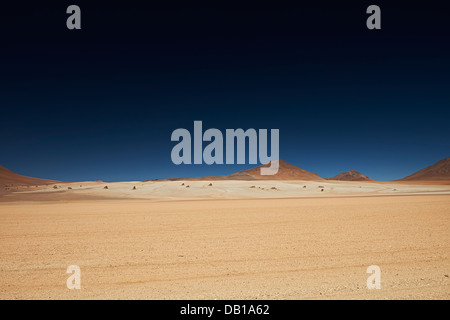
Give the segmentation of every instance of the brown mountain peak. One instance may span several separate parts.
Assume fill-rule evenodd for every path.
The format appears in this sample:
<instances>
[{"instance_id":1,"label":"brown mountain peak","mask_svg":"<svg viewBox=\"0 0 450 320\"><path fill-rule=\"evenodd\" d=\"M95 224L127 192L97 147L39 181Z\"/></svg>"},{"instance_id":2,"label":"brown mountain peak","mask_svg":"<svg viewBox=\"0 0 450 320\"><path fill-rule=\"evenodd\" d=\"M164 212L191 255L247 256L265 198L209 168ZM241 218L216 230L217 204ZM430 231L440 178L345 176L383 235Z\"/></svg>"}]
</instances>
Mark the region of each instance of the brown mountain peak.
<instances>
[{"instance_id":1,"label":"brown mountain peak","mask_svg":"<svg viewBox=\"0 0 450 320\"><path fill-rule=\"evenodd\" d=\"M2 185L7 186L5 185L11 186L11 185L15 186L26 185L37 185L48 184L57 182L61 182L59 181L49 180L37 178L34 178L18 174L4 167L0 166L0 186Z\"/></svg>"},{"instance_id":2,"label":"brown mountain peak","mask_svg":"<svg viewBox=\"0 0 450 320\"><path fill-rule=\"evenodd\" d=\"M251 180L255 179L262 180L324 180L315 173L310 172L300 168L285 161L281 159L274 161L278 161L279 168L277 173L273 175L261 175L261 167L266 167L270 164L261 165L250 169L237 172L230 175L229 177L232 178L250 179Z\"/></svg>"},{"instance_id":3,"label":"brown mountain peak","mask_svg":"<svg viewBox=\"0 0 450 320\"><path fill-rule=\"evenodd\" d=\"M331 178L328 178L328 180L332 180L349 181L373 181L375 180L371 179L368 177L355 170L351 170L339 174Z\"/></svg>"},{"instance_id":4,"label":"brown mountain peak","mask_svg":"<svg viewBox=\"0 0 450 320\"><path fill-rule=\"evenodd\" d=\"M438 180L450 180L450 157L446 157L448 158L443 159L432 165L418 171L400 180L431 180L429 181Z\"/></svg>"},{"instance_id":5,"label":"brown mountain peak","mask_svg":"<svg viewBox=\"0 0 450 320\"><path fill-rule=\"evenodd\" d=\"M0 172L12 172L12 171L0 165Z\"/></svg>"}]
</instances>

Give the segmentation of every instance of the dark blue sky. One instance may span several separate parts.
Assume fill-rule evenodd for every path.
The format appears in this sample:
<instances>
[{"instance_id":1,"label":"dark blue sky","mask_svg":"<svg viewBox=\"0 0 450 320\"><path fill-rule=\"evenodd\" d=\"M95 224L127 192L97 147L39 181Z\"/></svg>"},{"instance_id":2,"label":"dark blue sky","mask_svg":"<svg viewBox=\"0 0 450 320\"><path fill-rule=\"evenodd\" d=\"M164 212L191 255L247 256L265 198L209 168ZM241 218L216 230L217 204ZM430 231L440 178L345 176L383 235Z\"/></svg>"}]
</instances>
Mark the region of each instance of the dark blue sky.
<instances>
[{"instance_id":1,"label":"dark blue sky","mask_svg":"<svg viewBox=\"0 0 450 320\"><path fill-rule=\"evenodd\" d=\"M25 175L62 180L98 180L113 181L224 174L249 168L253 165L173 165L169 155L175 143L170 141L171 132L179 127L193 130L193 120L202 120L204 128L263 128L280 130L280 158L327 178L353 168L376 180L399 179L450 155L450 54L448 14L432 1L417 7L378 1L382 11L382 30L371 31L366 28L366 9L372 2L321 4L292 7L190 7L185 4L167 8L151 6L145 7L132 0L120 5L76 2L82 9L82 30L67 31L65 10L72 2L61 1L53 5L38 3L5 8L1 13L0 90L0 165Z\"/></svg>"}]
</instances>

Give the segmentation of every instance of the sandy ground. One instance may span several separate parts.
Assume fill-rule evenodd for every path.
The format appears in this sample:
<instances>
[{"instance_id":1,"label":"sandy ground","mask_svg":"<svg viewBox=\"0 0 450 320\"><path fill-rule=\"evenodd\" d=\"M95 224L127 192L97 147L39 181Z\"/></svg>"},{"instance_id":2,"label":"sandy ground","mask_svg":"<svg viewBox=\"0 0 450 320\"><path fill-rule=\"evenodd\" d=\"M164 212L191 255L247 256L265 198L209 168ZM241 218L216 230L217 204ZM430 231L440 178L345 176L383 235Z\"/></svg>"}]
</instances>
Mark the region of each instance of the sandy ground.
<instances>
[{"instance_id":1,"label":"sandy ground","mask_svg":"<svg viewBox=\"0 0 450 320\"><path fill-rule=\"evenodd\" d=\"M130 199L164 200L237 199L320 197L372 196L389 195L450 194L450 182L420 182L416 183L392 182L358 182L336 181L270 181L266 180L248 181L235 181L173 181L121 182L110 183L100 182L88 182L66 183L38 186L15 187L8 190L0 190L0 202L9 201L65 200ZM104 189L106 185L109 189Z\"/></svg>"},{"instance_id":2,"label":"sandy ground","mask_svg":"<svg viewBox=\"0 0 450 320\"><path fill-rule=\"evenodd\" d=\"M168 201L173 192L158 190L157 183L151 181L148 185L161 200L122 199L118 200L86 200L35 201L12 201L0 202L0 299L450 299L450 195L383 195L383 192L394 193L390 184L382 193L377 183L372 186L375 196L348 197L335 188L336 197L308 197L297 199L272 199ZM77 264L81 269L81 290L66 289L66 267ZM381 290L367 290L367 268L370 264L381 267ZM283 191L251 189L246 185L246 192L265 193ZM195 192L195 187L183 190L177 181L173 188L182 192ZM417 193L414 186L405 186L401 192ZM438 193L449 186L435 186L434 192ZM293 185L298 193L298 184L287 183L277 187ZM97 192L114 192L114 183L110 189ZM266 182L254 182L261 187ZM38 192L56 192L51 189Z\"/></svg>"}]
</instances>

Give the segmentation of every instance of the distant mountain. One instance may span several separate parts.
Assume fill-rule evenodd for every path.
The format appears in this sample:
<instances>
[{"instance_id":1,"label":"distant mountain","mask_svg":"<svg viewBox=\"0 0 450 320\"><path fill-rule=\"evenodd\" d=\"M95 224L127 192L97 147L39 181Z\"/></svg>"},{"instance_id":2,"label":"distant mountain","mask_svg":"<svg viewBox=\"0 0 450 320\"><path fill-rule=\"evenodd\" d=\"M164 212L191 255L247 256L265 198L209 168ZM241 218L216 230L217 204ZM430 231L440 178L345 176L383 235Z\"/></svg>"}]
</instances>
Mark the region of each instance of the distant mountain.
<instances>
[{"instance_id":1,"label":"distant mountain","mask_svg":"<svg viewBox=\"0 0 450 320\"><path fill-rule=\"evenodd\" d=\"M349 170L351 171L344 172L337 175L331 178L326 179L328 180L332 180L349 181L373 181L375 180L371 179L368 177L355 170Z\"/></svg>"},{"instance_id":2,"label":"distant mountain","mask_svg":"<svg viewBox=\"0 0 450 320\"><path fill-rule=\"evenodd\" d=\"M220 180L325 180L319 176L315 173L310 172L288 163L286 161L279 159L281 160L276 160L279 164L278 172L274 175L261 175L260 171L261 167L268 167L268 164L261 165L250 169L237 172L229 175L219 176L193 177L187 178L158 179L158 180L173 181L186 180L197 181Z\"/></svg>"},{"instance_id":3,"label":"distant mountain","mask_svg":"<svg viewBox=\"0 0 450 320\"><path fill-rule=\"evenodd\" d=\"M49 180L29 177L18 174L4 167L0 166L0 187L13 186L39 185L56 183L61 181Z\"/></svg>"},{"instance_id":4,"label":"distant mountain","mask_svg":"<svg viewBox=\"0 0 450 320\"><path fill-rule=\"evenodd\" d=\"M268 164L263 165L250 169L234 173L228 176L230 179L251 180L325 180L319 176L315 173L310 172L288 163L282 159L278 160L279 167L278 172L274 175L261 175L260 171L261 167L268 167Z\"/></svg>"},{"instance_id":5,"label":"distant mountain","mask_svg":"<svg viewBox=\"0 0 450 320\"><path fill-rule=\"evenodd\" d=\"M424 180L432 181L435 180L450 180L450 157L448 157L436 163L421 170L417 171L417 172L402 179L400 179L401 181Z\"/></svg>"}]
</instances>

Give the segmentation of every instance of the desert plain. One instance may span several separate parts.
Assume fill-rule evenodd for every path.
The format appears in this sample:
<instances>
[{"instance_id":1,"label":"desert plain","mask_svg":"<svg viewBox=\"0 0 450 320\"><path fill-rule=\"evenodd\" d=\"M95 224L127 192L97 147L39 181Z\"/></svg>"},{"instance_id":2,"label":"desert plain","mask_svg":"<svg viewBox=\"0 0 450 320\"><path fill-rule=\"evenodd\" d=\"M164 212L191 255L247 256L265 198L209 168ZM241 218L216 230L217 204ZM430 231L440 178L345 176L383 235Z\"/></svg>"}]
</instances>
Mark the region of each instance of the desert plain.
<instances>
[{"instance_id":1,"label":"desert plain","mask_svg":"<svg viewBox=\"0 0 450 320\"><path fill-rule=\"evenodd\" d=\"M428 182L320 181L178 181L53 183L46 185L14 187L0 191L0 299L450 299L450 184L444 181ZM66 268L71 265L79 265L81 272L81 290L68 290ZM381 289L368 289L366 283L368 277L367 268L375 264L381 268Z\"/></svg>"}]
</instances>

